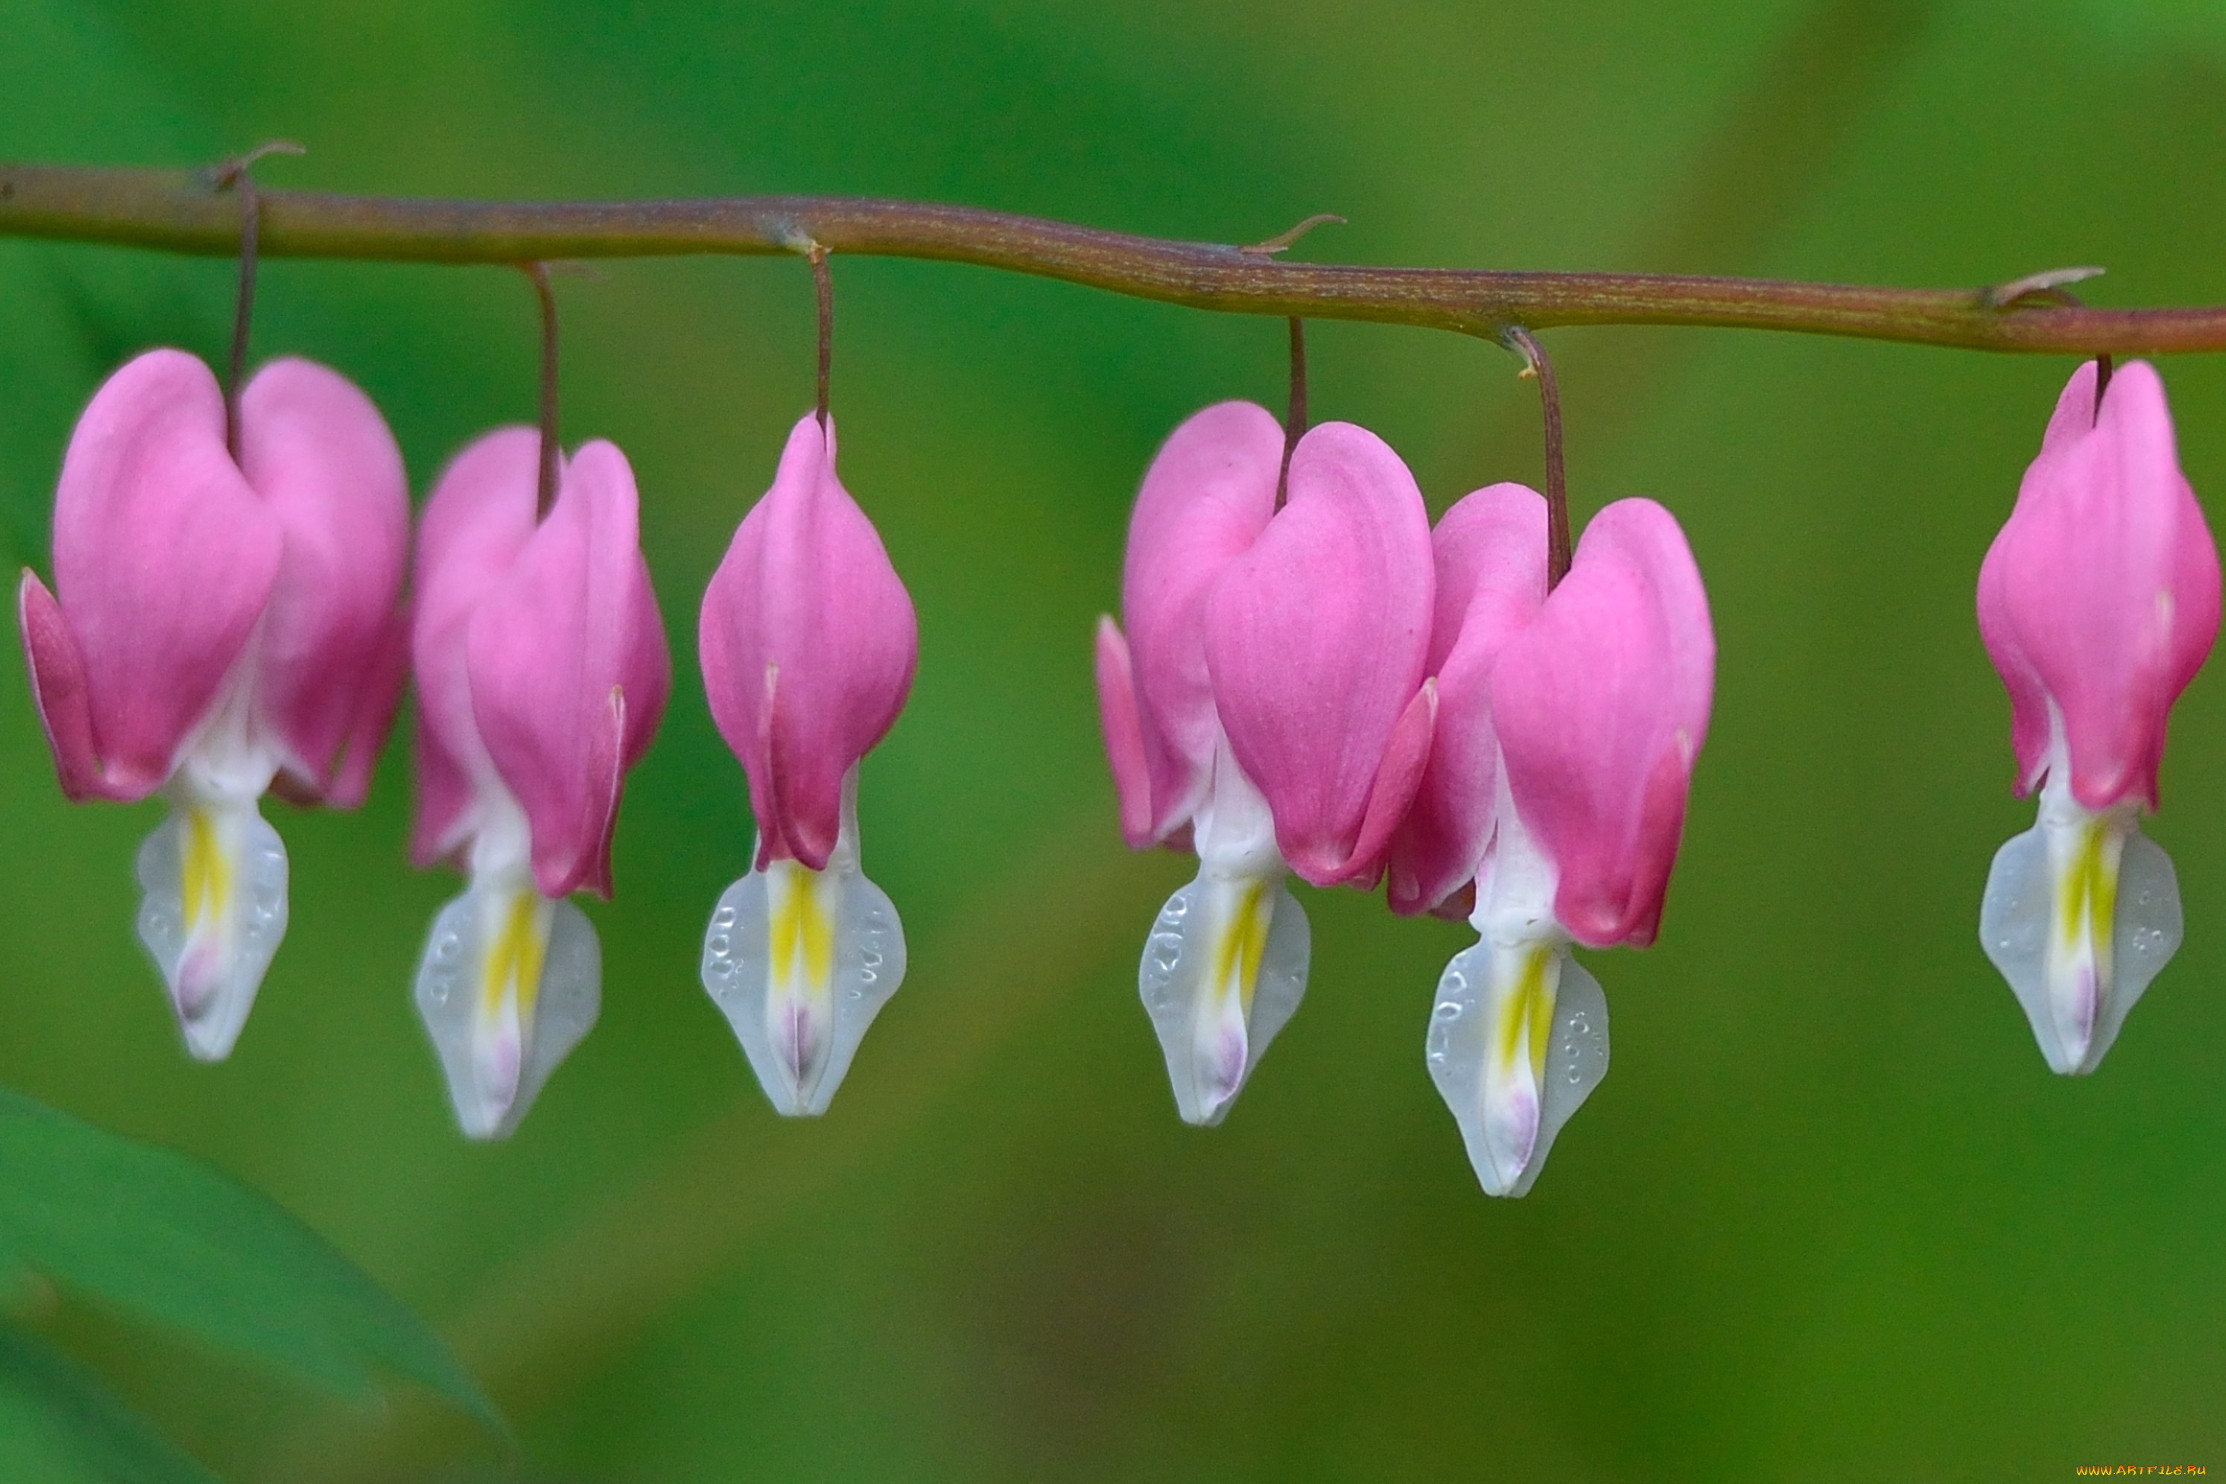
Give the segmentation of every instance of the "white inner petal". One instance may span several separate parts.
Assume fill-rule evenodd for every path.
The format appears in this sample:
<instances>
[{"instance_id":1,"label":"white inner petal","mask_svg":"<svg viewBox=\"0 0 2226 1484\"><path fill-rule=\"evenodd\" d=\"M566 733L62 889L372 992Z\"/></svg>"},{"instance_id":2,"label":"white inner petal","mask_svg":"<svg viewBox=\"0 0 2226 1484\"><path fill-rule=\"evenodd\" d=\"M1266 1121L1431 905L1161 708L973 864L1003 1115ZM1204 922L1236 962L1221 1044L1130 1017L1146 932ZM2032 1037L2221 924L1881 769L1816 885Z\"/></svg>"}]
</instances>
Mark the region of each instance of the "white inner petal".
<instances>
[{"instance_id":1,"label":"white inner petal","mask_svg":"<svg viewBox=\"0 0 2226 1484\"><path fill-rule=\"evenodd\" d=\"M1476 907L1470 919L1481 941L1454 957L1441 977L1426 1039L1426 1065L1461 1130L1472 1166L1487 1194L1520 1197L1538 1177L1557 1134L1604 1076L1608 1065L1608 1020L1604 995L1594 978L1569 956L1569 939L1552 913L1557 872L1520 823L1501 770L1495 834L1478 875Z\"/></svg>"},{"instance_id":2,"label":"white inner petal","mask_svg":"<svg viewBox=\"0 0 2226 1484\"><path fill-rule=\"evenodd\" d=\"M467 891L447 904L436 918L416 976L415 1001L442 1065L459 1125L473 1139L501 1138L515 1130L554 1069L594 1025L600 1009L600 948L591 924L571 901L542 898L525 872L513 870L491 877L474 877Z\"/></svg>"},{"instance_id":3,"label":"white inner petal","mask_svg":"<svg viewBox=\"0 0 2226 1484\"><path fill-rule=\"evenodd\" d=\"M135 870L143 893L137 924L140 938L163 975L188 1053L200 1061L222 1061L234 1046L286 928L288 864L281 838L259 813L252 794L244 800L189 799L179 789L166 819L141 845Z\"/></svg>"},{"instance_id":4,"label":"white inner petal","mask_svg":"<svg viewBox=\"0 0 2226 1484\"><path fill-rule=\"evenodd\" d=\"M1481 943L1454 957L1441 978L1426 1040L1426 1060L1432 1079L1455 1117L1479 1182L1489 1195L1519 1197L1527 1192L1542 1170L1558 1132L1605 1075L1609 1057L1607 1007L1600 985L1563 945L1504 946Z\"/></svg>"},{"instance_id":5,"label":"white inner petal","mask_svg":"<svg viewBox=\"0 0 2226 1484\"><path fill-rule=\"evenodd\" d=\"M1278 877L1217 876L1208 869L1172 896L1160 912L1146 946L1139 974L1140 995L1158 1034L1180 1115L1195 1126L1219 1123L1268 1046L1299 1005L1307 979L1311 935L1302 909Z\"/></svg>"},{"instance_id":6,"label":"white inner petal","mask_svg":"<svg viewBox=\"0 0 2226 1484\"><path fill-rule=\"evenodd\" d=\"M2019 999L2049 1067L2062 1075L2092 1073L2113 1044L2132 1006L2177 950L2182 936L2182 915L2175 874L2166 853L2138 830L2138 804L2127 803L2105 811L2087 811L2070 795L2066 760L2052 756L2034 827L2005 843L1994 857L1981 907L1980 943Z\"/></svg>"},{"instance_id":7,"label":"white inner petal","mask_svg":"<svg viewBox=\"0 0 2226 1484\"><path fill-rule=\"evenodd\" d=\"M187 1050L197 1060L216 1062L230 1055L286 928L288 869L283 843L258 811L258 801L277 771L276 759L255 734L253 684L260 638L252 635L206 718L181 750L165 788L171 814L141 845L136 868L143 895L138 917L138 934L163 975Z\"/></svg>"},{"instance_id":8,"label":"white inner petal","mask_svg":"<svg viewBox=\"0 0 2226 1484\"><path fill-rule=\"evenodd\" d=\"M1198 877L1171 897L1156 919L1138 970L1140 995L1158 1034L1180 1114L1190 1124L1209 1126L1220 1122L1270 1042L1292 1015L1305 991L1311 938L1304 913L1283 883L1288 873L1275 846L1272 817L1264 799L1236 765L1224 739L1219 745L1208 802L1194 820L1194 841L1201 861Z\"/></svg>"},{"instance_id":9,"label":"white inner petal","mask_svg":"<svg viewBox=\"0 0 2226 1484\"><path fill-rule=\"evenodd\" d=\"M823 871L812 871L794 860L776 861L739 879L722 894L707 929L701 965L701 981L732 1027L764 1092L782 1115L811 1116L825 1112L879 1010L900 986L907 962L901 924L889 898L860 871L855 812L856 767L845 777L838 841Z\"/></svg>"}]
</instances>

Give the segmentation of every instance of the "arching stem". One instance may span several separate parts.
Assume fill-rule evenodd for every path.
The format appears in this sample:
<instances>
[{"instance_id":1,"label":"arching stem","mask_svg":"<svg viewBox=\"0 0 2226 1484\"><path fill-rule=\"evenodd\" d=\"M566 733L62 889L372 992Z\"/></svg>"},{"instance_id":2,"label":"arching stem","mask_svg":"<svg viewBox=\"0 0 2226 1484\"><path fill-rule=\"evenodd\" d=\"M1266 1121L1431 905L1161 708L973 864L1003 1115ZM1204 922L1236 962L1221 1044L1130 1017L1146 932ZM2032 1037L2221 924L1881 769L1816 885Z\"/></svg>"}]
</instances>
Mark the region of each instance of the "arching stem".
<instances>
[{"instance_id":1,"label":"arching stem","mask_svg":"<svg viewBox=\"0 0 2226 1484\"><path fill-rule=\"evenodd\" d=\"M2129 354L2226 350L2226 305L2104 310L2066 305L2026 285L2086 276L2089 270L2055 270L2000 287L1922 289L1673 275L1429 269L1293 262L1227 245L1154 239L1012 214L918 202L799 196L646 201L526 202L420 199L283 190L262 192L262 255L462 264L682 255L791 253L810 240L833 252L946 260L1023 272L1213 311L1410 324L1497 338L1506 326L1636 324L1744 327L2028 353ZM236 215L212 197L206 172L0 163L0 236L31 236L230 256L237 247Z\"/></svg>"}]
</instances>

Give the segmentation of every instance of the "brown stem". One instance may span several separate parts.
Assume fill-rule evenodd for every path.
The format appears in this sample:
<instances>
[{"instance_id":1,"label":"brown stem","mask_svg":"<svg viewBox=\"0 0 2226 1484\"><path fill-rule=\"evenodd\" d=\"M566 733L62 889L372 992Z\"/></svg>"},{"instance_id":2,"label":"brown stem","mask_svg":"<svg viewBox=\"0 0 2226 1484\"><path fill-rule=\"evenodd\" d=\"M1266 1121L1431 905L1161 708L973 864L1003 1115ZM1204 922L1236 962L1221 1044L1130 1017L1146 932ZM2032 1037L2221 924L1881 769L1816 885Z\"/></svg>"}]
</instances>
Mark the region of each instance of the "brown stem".
<instances>
[{"instance_id":1,"label":"brown stem","mask_svg":"<svg viewBox=\"0 0 2226 1484\"><path fill-rule=\"evenodd\" d=\"M1541 397L1544 443L1544 478L1548 517L1547 544L1547 588L1550 593L1568 572L1571 560L1571 536L1567 498L1561 410L1552 364L1542 345L1524 327L1512 326L1505 332L1505 342L1526 360L1523 375L1537 379Z\"/></svg>"},{"instance_id":2,"label":"brown stem","mask_svg":"<svg viewBox=\"0 0 2226 1484\"><path fill-rule=\"evenodd\" d=\"M272 154L303 154L302 146L286 141L270 141L213 168L206 177L215 192L236 191L239 200L236 242L239 270L233 330L224 385L227 451L236 463L241 453L240 400L250 336L258 254L261 198L249 172L258 161ZM5 171L0 171L0 207L11 198Z\"/></svg>"},{"instance_id":3,"label":"brown stem","mask_svg":"<svg viewBox=\"0 0 2226 1484\"><path fill-rule=\"evenodd\" d=\"M238 253L239 269L232 337L224 386L227 449L236 464L241 454L240 399L250 338L256 274L260 211L258 191L243 167L234 177L233 188L238 192L240 217Z\"/></svg>"},{"instance_id":4,"label":"brown stem","mask_svg":"<svg viewBox=\"0 0 2226 1484\"><path fill-rule=\"evenodd\" d=\"M559 434L559 358L557 309L546 264L536 261L520 265L534 286L539 303L541 334L538 419L539 443L536 517L545 519L552 510L558 491L561 450Z\"/></svg>"},{"instance_id":5,"label":"brown stem","mask_svg":"<svg viewBox=\"0 0 2226 1484\"><path fill-rule=\"evenodd\" d=\"M510 263L558 258L787 253L807 239L833 252L960 261L1046 276L1148 298L1220 311L1413 324L1496 338L1510 325L1651 324L1761 328L1996 350L2081 354L2226 351L2226 306L2171 309L2094 309L2022 299L1997 304L1989 288L1907 289L1674 275L1476 271L1290 263L1233 246L1166 241L987 211L907 202L800 196L594 203L503 203L264 191L260 248L264 255L459 263ZM238 245L237 216L211 192L205 173L0 164L0 235L50 237L230 256Z\"/></svg>"},{"instance_id":6,"label":"brown stem","mask_svg":"<svg viewBox=\"0 0 2226 1484\"><path fill-rule=\"evenodd\" d=\"M831 273L826 250L815 243L806 253L814 284L817 322L816 418L823 431L829 418L833 311Z\"/></svg>"},{"instance_id":7,"label":"brown stem","mask_svg":"<svg viewBox=\"0 0 2226 1484\"><path fill-rule=\"evenodd\" d=\"M1277 510L1282 509L1287 500L1289 471L1294 450L1308 428L1307 369L1303 320L1295 316L1288 319L1289 341L1289 385L1283 448L1275 504Z\"/></svg>"}]
</instances>

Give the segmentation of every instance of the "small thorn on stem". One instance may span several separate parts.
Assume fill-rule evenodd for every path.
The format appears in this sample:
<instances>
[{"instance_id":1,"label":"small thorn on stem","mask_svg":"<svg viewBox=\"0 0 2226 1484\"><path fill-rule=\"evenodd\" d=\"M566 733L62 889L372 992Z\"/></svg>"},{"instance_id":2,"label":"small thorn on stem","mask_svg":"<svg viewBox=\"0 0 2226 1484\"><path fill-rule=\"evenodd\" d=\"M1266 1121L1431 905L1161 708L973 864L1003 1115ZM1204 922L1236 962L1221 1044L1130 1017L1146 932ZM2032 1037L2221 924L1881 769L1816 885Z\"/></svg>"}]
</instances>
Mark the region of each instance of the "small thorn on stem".
<instances>
[{"instance_id":1,"label":"small thorn on stem","mask_svg":"<svg viewBox=\"0 0 2226 1484\"><path fill-rule=\"evenodd\" d=\"M519 265L534 286L539 304L541 331L541 352L539 374L539 451L536 507L537 519L545 519L554 507L560 482L558 316L547 264L537 261Z\"/></svg>"},{"instance_id":2,"label":"small thorn on stem","mask_svg":"<svg viewBox=\"0 0 2226 1484\"><path fill-rule=\"evenodd\" d=\"M227 450L236 463L241 451L240 400L250 337L260 229L260 199L249 172L254 163L272 154L304 154L302 146L286 141L270 141L213 168L211 178L215 191L236 190L240 203L239 273L232 338L224 387Z\"/></svg>"},{"instance_id":3,"label":"small thorn on stem","mask_svg":"<svg viewBox=\"0 0 2226 1484\"><path fill-rule=\"evenodd\" d=\"M1288 403L1284 429L1285 434L1274 508L1280 511L1287 501L1289 473L1294 450L1308 428L1307 371L1303 319L1294 316L1288 319L1290 362Z\"/></svg>"},{"instance_id":4,"label":"small thorn on stem","mask_svg":"<svg viewBox=\"0 0 2226 1484\"><path fill-rule=\"evenodd\" d=\"M1543 347L1528 330L1518 325L1506 328L1502 341L1526 362L1519 376L1537 380L1541 397L1544 437L1545 493L1548 511L1547 554L1547 588L1550 593L1568 572L1571 560L1571 537L1567 499L1561 410L1553 368Z\"/></svg>"},{"instance_id":5,"label":"small thorn on stem","mask_svg":"<svg viewBox=\"0 0 2226 1484\"><path fill-rule=\"evenodd\" d=\"M1315 213L1283 232L1261 242L1240 247L1236 250L1245 255L1271 257L1287 250L1316 227L1326 224L1347 224L1344 217L1331 213Z\"/></svg>"},{"instance_id":6,"label":"small thorn on stem","mask_svg":"<svg viewBox=\"0 0 2226 1484\"><path fill-rule=\"evenodd\" d=\"M1981 301L1987 308L2002 309L2011 308L2028 299L2049 305L2077 307L2079 301L2065 290L2070 285L2101 276L2106 270L2100 266L2078 266L2040 271L1981 291Z\"/></svg>"},{"instance_id":7,"label":"small thorn on stem","mask_svg":"<svg viewBox=\"0 0 2226 1484\"><path fill-rule=\"evenodd\" d=\"M813 276L817 322L817 362L815 412L818 423L824 431L829 418L832 335L832 290L828 251L816 242L812 242L803 250Z\"/></svg>"}]
</instances>

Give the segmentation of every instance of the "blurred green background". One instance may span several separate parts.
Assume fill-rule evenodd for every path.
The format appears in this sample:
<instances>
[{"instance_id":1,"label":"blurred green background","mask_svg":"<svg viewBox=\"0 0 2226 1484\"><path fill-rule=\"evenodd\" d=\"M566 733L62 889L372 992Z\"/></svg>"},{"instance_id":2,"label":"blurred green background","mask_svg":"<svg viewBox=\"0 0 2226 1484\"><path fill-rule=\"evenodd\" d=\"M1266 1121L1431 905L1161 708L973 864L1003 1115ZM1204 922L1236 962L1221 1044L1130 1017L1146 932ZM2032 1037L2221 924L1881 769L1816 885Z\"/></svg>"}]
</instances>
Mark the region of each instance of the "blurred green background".
<instances>
[{"instance_id":1,"label":"blurred green background","mask_svg":"<svg viewBox=\"0 0 2226 1484\"><path fill-rule=\"evenodd\" d=\"M2006 704L1973 630L1974 574L2071 363L1737 332L1578 329L1546 336L1562 370L1578 514L1639 491L1676 510L1706 573L1721 646L1717 705L1661 942L1589 960L1614 1005L1615 1067L1524 1202L1483 1198L1420 1056L1435 975L1468 934L1352 894L1304 893L1317 949L1309 998L1223 1129L1181 1127L1134 984L1137 949L1182 862L1122 851L1096 733L1089 626L1115 600L1127 502L1157 442L1206 400L1282 397L1283 328L956 266L836 262L842 466L918 603L923 653L911 708L863 773L866 865L903 911L914 965L824 1121L780 1123L695 976L704 917L752 841L740 772L709 726L692 655L700 589L811 392L810 288L798 261L619 262L563 281L567 437L611 436L631 455L681 685L625 801L615 902L592 907L607 961L604 1017L509 1144L471 1148L456 1134L407 990L426 924L458 883L405 865L409 778L400 736L360 814L273 813L294 857L294 924L235 1056L189 1065L133 936L132 851L159 811L63 804L15 662L0 666L0 1080L108 1126L198 1152L277 1197L441 1326L518 1425L531 1477L555 1480L2051 1478L2093 1463L2226 1464L2226 680L2213 667L2178 707L2156 835L2179 865L2187 942L2092 1080L2054 1079L1974 935L1989 855L2032 816L2011 794ZM1344 213L1297 254L1386 264L1684 270L1974 286L2072 262L2108 264L2091 303L2225 299L2226 12L2210 0L1589 0L1555 7L1458 0L657 5L516 0L0 0L0 157L187 166L280 136L311 150L262 170L267 185L539 198L818 190L962 201L1165 235L1252 242L1317 209ZM533 409L534 319L527 287L502 270L270 262L255 345L339 366L386 410L420 491L463 440ZM0 241L0 542L45 571L51 483L76 410L123 356L158 343L221 355L231 304L228 263ZM62 1307L41 1322L229 1478L474 1478L503 1468L499 1449L409 1397L354 1415L98 1316ZM1497 348L1422 331L1320 324L1312 337L1314 413L1374 427L1410 460L1435 510L1493 478L1537 478L1536 397ZM2226 493L2226 363L2185 358L2165 368L2195 488Z\"/></svg>"}]
</instances>

